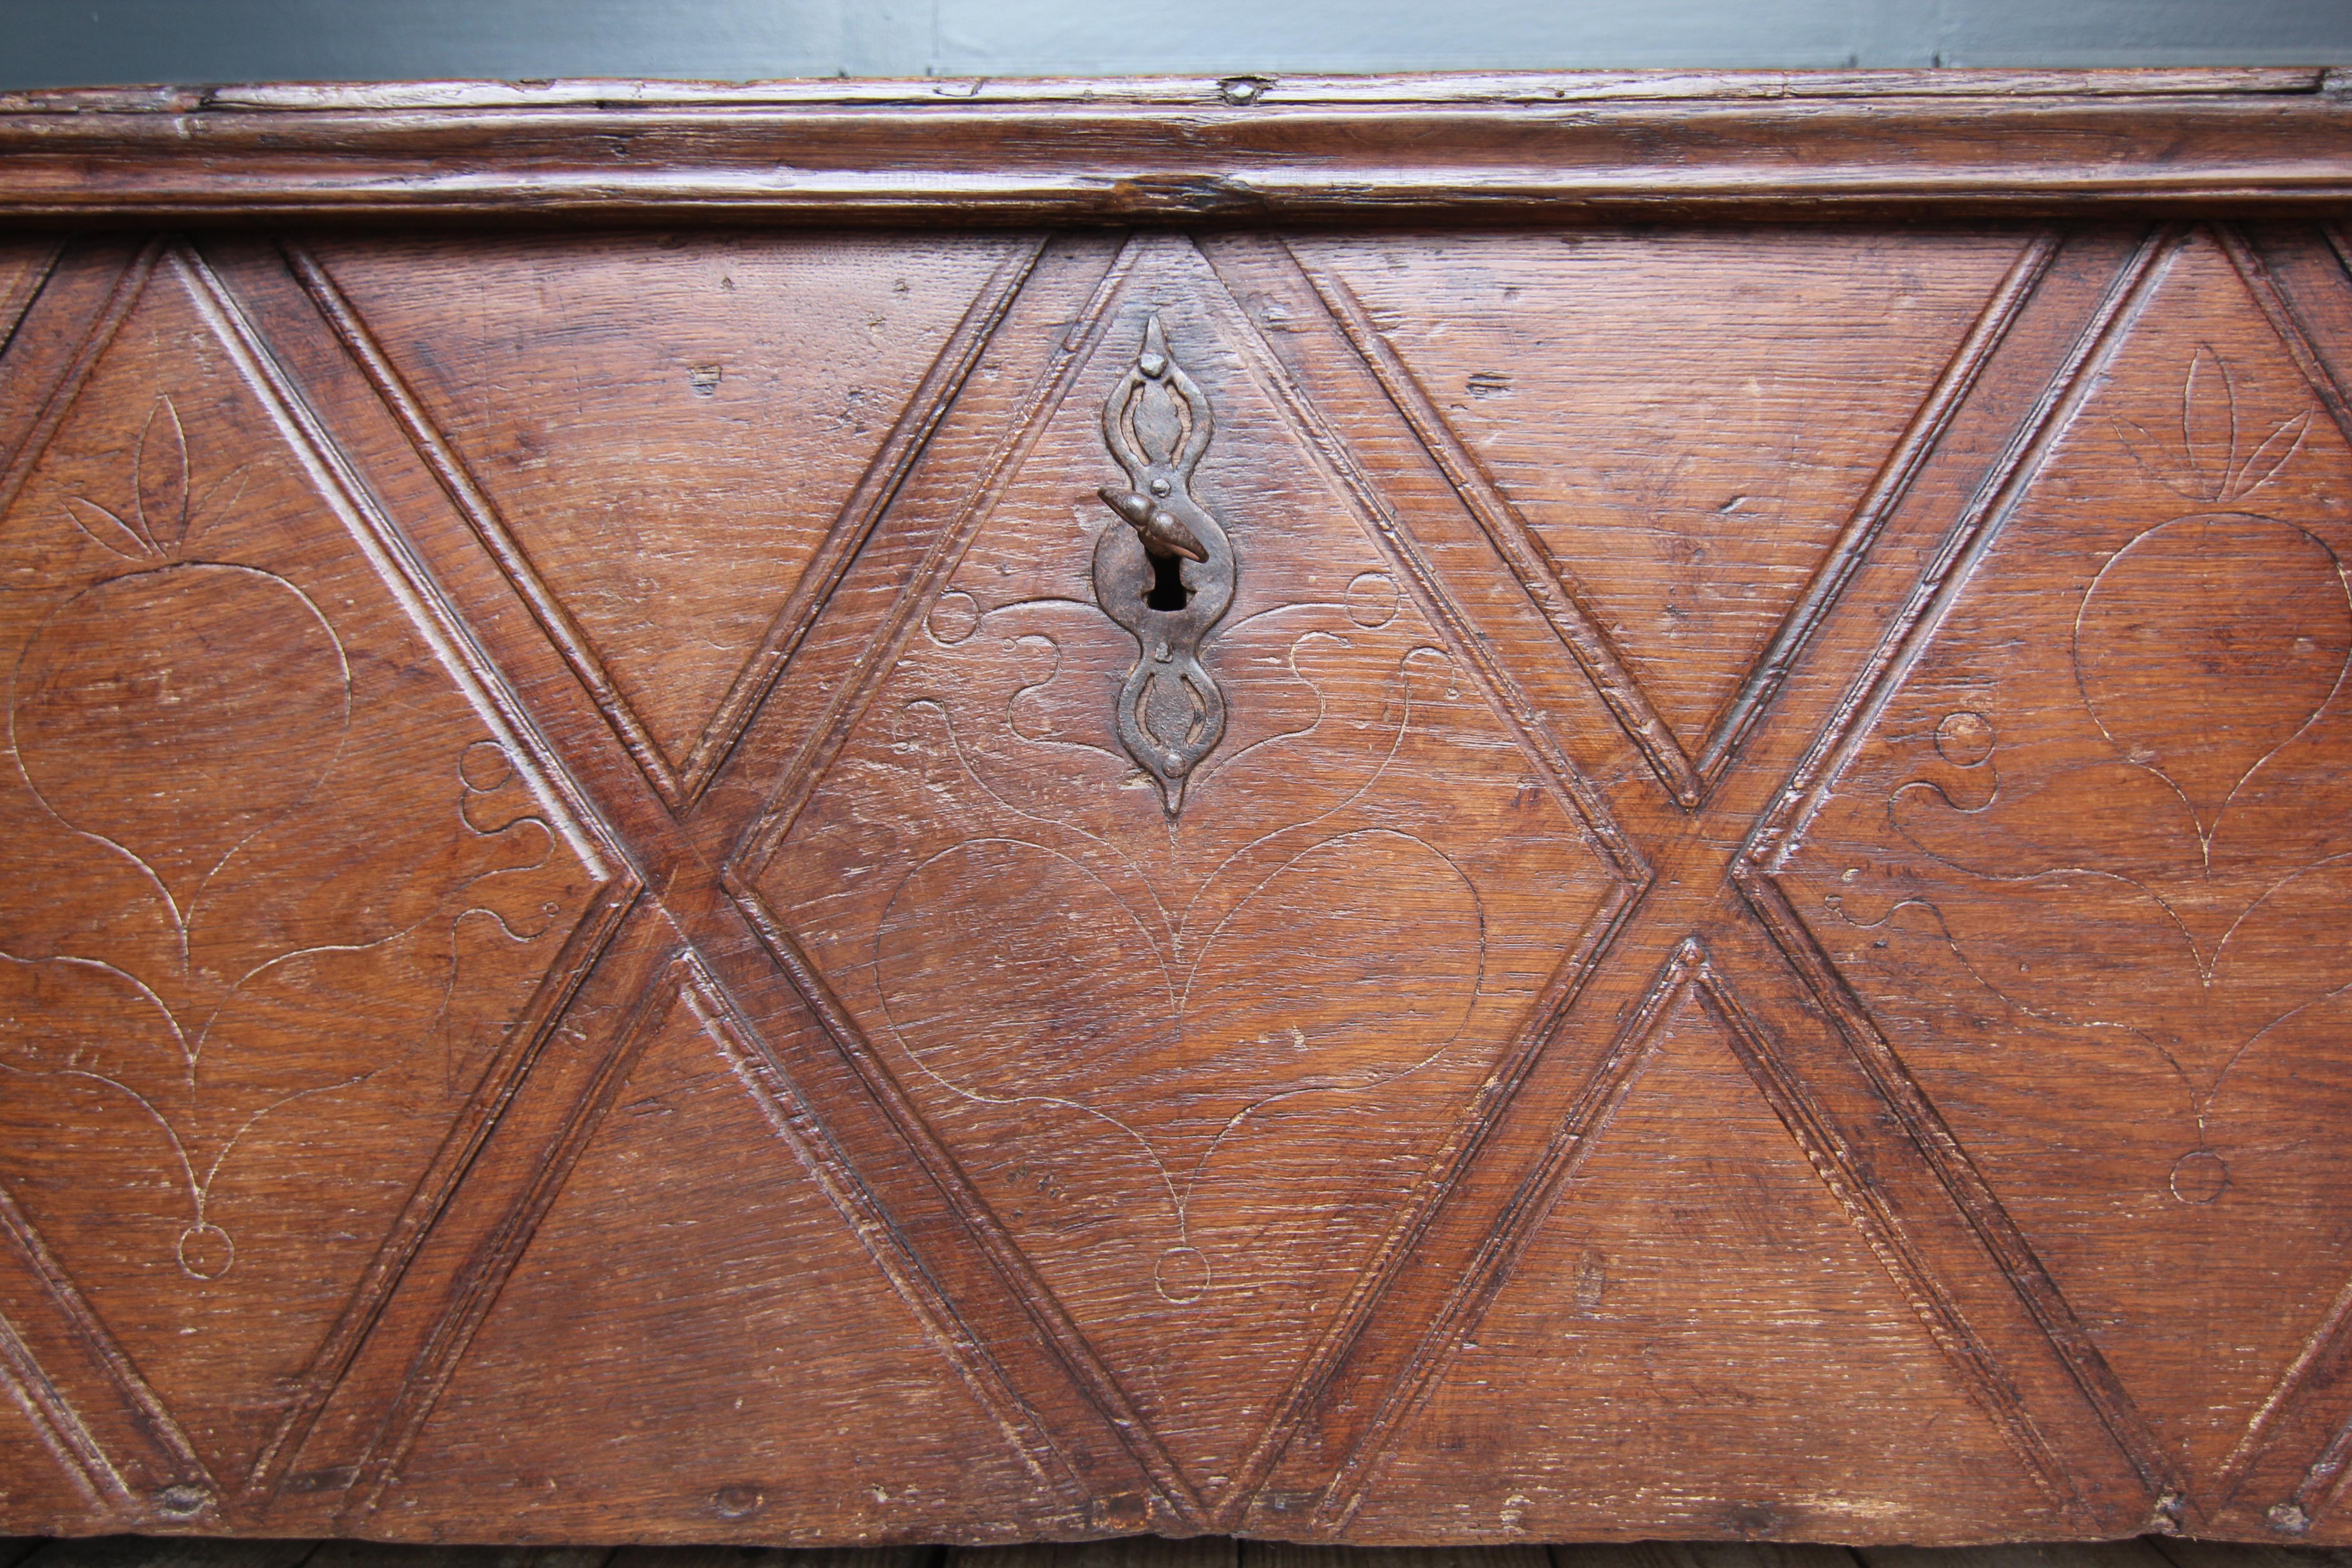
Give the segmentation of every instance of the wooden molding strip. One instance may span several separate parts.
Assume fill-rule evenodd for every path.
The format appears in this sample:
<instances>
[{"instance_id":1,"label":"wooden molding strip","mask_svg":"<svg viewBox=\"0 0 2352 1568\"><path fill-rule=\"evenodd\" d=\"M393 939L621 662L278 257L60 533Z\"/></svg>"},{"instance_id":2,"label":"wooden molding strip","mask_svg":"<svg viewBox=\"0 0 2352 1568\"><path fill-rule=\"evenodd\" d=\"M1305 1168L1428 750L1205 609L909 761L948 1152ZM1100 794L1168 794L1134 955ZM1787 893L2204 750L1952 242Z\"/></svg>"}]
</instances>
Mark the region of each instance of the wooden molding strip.
<instances>
[{"instance_id":1,"label":"wooden molding strip","mask_svg":"<svg viewBox=\"0 0 2352 1568\"><path fill-rule=\"evenodd\" d=\"M825 77L736 83L598 79L354 83L279 82L203 87L131 86L0 92L0 113L108 110L176 113L226 108L281 110L494 108L1084 102L1099 104L1506 103L1643 100L1934 97L2195 96L2320 92L2343 74L2314 66L2058 69L1647 70L1482 72L1342 75L1257 73L1095 78L938 78L858 79Z\"/></svg>"},{"instance_id":2,"label":"wooden molding strip","mask_svg":"<svg viewBox=\"0 0 2352 1568\"><path fill-rule=\"evenodd\" d=\"M1915 205L2020 211L2114 204L2297 205L2352 199L2352 92L2321 69L2074 72L1614 73L1292 79L1257 76L1103 81L702 84L597 82L96 89L0 95L0 216L201 219L259 216L568 214L891 218L951 208L965 221L1413 213Z\"/></svg>"}]
</instances>

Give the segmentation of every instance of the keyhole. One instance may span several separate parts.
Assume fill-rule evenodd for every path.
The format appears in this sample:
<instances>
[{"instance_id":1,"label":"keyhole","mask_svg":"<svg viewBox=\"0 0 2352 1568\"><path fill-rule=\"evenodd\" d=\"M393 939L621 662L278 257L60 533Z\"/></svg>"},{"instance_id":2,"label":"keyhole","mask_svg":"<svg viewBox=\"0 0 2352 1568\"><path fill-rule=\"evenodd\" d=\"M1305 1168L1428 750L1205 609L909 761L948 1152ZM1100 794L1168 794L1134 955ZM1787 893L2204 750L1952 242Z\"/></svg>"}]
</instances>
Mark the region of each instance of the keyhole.
<instances>
[{"instance_id":1,"label":"keyhole","mask_svg":"<svg viewBox=\"0 0 2352 1568\"><path fill-rule=\"evenodd\" d=\"M1182 611L1186 606L1192 591L1183 584L1181 574L1181 557L1152 555L1150 559L1155 572L1154 583L1146 598L1146 603L1151 609L1166 612Z\"/></svg>"}]
</instances>

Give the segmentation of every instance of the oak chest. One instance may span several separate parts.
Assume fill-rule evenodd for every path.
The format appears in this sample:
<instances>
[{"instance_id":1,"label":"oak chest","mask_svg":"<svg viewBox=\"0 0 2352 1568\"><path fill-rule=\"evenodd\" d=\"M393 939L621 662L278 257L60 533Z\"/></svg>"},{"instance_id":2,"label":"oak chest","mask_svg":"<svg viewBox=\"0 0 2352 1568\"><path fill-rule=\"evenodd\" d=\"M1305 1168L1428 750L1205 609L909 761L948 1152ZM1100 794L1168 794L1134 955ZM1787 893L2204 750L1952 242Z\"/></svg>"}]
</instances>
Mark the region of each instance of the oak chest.
<instances>
[{"instance_id":1,"label":"oak chest","mask_svg":"<svg viewBox=\"0 0 2352 1568\"><path fill-rule=\"evenodd\" d=\"M2182 1532L2351 1541L2352 1349L2352 109L2317 71L675 86L602 83L29 94L0 105L0 1528L489 1540L975 1541L1213 1531L1360 1542L1685 1537L1959 1541Z\"/></svg>"}]
</instances>

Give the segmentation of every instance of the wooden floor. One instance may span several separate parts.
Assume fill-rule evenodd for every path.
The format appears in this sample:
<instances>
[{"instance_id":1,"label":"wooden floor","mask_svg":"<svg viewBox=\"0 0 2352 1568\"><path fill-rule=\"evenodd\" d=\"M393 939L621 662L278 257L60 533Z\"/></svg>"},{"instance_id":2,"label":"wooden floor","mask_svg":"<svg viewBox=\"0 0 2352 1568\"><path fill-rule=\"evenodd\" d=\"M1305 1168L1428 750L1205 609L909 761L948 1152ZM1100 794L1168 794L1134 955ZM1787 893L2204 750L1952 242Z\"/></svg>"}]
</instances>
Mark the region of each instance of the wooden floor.
<instances>
[{"instance_id":1,"label":"wooden floor","mask_svg":"<svg viewBox=\"0 0 2352 1568\"><path fill-rule=\"evenodd\" d=\"M1935 1548L1654 1542L1628 1545L1539 1545L1455 1550L1360 1549L1297 1546L1215 1537L1173 1542L1147 1538L1084 1544L978 1548L917 1547L868 1551L792 1551L725 1547L419 1547L346 1542L162 1539L121 1536L72 1541L0 1540L0 1568L2352 1568L2352 1551L2148 1539L2096 1544L2032 1544L1969 1548Z\"/></svg>"}]
</instances>

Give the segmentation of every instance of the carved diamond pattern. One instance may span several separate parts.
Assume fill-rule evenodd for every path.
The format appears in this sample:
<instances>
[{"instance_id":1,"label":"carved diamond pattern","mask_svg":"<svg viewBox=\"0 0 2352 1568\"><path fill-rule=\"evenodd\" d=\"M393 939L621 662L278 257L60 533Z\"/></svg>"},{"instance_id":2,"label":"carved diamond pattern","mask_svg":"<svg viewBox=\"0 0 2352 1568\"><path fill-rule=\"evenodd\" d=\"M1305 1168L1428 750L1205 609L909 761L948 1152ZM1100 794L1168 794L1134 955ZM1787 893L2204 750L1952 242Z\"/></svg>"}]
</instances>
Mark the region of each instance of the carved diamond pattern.
<instances>
[{"instance_id":1,"label":"carved diamond pattern","mask_svg":"<svg viewBox=\"0 0 2352 1568\"><path fill-rule=\"evenodd\" d=\"M731 1532L796 1529L798 1500L812 1494L853 1500L858 1528L875 1535L954 1534L975 1497L1005 1498L1004 1529L1065 1532L1080 1520L1062 1489L1039 1485L1054 1458L1018 1411L996 1408L913 1329L905 1279L876 1263L892 1249L891 1226L866 1210L856 1182L839 1180L789 1088L769 1075L693 963L681 960L646 999L617 1090L399 1473L383 1511L463 1528L487 1486L513 1497L518 1517L541 1536L588 1539L609 1525L606 1470L614 1446L628 1451L647 1492L689 1518L714 1512ZM690 1435L666 1426L680 1408L695 1413ZM629 1267L614 1267L614 1238L628 1238ZM583 1433L626 1435L583 1443Z\"/></svg>"},{"instance_id":2,"label":"carved diamond pattern","mask_svg":"<svg viewBox=\"0 0 2352 1568\"><path fill-rule=\"evenodd\" d=\"M1731 1022L1738 1005L1691 953L1662 980L1617 1108L1591 1136L1493 1307L1424 1402L1357 1518L1367 1536L1390 1534L1438 1497L1448 1531L1465 1540L1604 1536L1629 1520L1686 1535L1769 1527L1814 1538L1870 1531L1873 1519L1920 1513L1940 1491L1960 1488L2046 1531L2061 1519L1871 1251L1884 1237L1852 1210L1859 1184L1833 1149L1809 1142L1799 1087ZM1624 1434L1670 1421L1688 1431L1706 1482L1656 1495L1652 1453ZM1790 1497L1767 1478L1790 1453L1803 1456L1808 1485ZM1684 1263L1695 1252L1709 1260L1703 1278L1692 1279ZM1499 1390L1509 1390L1511 1420L1495 1419Z\"/></svg>"},{"instance_id":3,"label":"carved diamond pattern","mask_svg":"<svg viewBox=\"0 0 2352 1568\"><path fill-rule=\"evenodd\" d=\"M1375 1290L1401 1226L1444 1186L1469 1130L1531 1049L1622 893L1560 780L1521 746L1473 668L1437 634L1412 585L1285 413L1244 322L1197 252L1181 241L1150 243L1100 312L1092 346L1040 438L950 571L921 585L920 630L877 684L836 758L740 870L762 917L803 955L878 1061L1103 1360L1189 1485L1212 1500L1246 1487L1308 1388L1320 1355ZM1095 493L1120 474L1103 449L1097 413L1158 311L1173 353L1215 405L1219 437L1199 467L1194 493L1233 535L1236 596L1201 656L1226 696L1229 731L1189 779L1179 816L1118 742L1113 704L1139 645L1095 607L1089 571L1098 531L1127 527Z\"/></svg>"},{"instance_id":4,"label":"carved diamond pattern","mask_svg":"<svg viewBox=\"0 0 2352 1568\"><path fill-rule=\"evenodd\" d=\"M217 1489L241 1481L285 1415L333 1371L320 1355L410 1211L452 1174L436 1152L479 1124L489 1094L527 1058L548 1011L546 976L592 955L624 879L596 843L323 461L201 262L182 252L157 266L0 521L0 638L11 672L0 819L12 872L0 889L0 1189L69 1274L89 1333L121 1345Z\"/></svg>"},{"instance_id":5,"label":"carved diamond pattern","mask_svg":"<svg viewBox=\"0 0 2352 1568\"><path fill-rule=\"evenodd\" d=\"M1529 245L1522 236L1462 236L1433 250L1411 239L1352 238L1302 241L1298 253L1486 524L1535 579L1528 584L1671 787L1689 805L1727 763L1756 707L1769 647L1784 665L1855 550L1866 547L1949 394L1962 390L1971 323L2003 308L2002 274L2020 256L2016 236L1777 230L1756 233L1589 231ZM1742 331L1661 303L1736 290L1742 303Z\"/></svg>"},{"instance_id":6,"label":"carved diamond pattern","mask_svg":"<svg viewBox=\"0 0 2352 1568\"><path fill-rule=\"evenodd\" d=\"M2352 973L2314 940L2352 915L2352 801L2341 761L2352 732L2344 684L2352 652L2352 453L2219 242L2198 235L2167 253L2083 384L2083 398L1899 684L1886 694L1778 877L1790 898L2005 1204L2161 1444L2143 1469L2185 1473L2192 1508L2221 1500L2250 1424L2278 1392L2345 1279L2340 1249L2323 1239L2327 1194L2352 1174L2341 1134L2352 1100L2340 1045Z\"/></svg>"},{"instance_id":7,"label":"carved diamond pattern","mask_svg":"<svg viewBox=\"0 0 2352 1568\"><path fill-rule=\"evenodd\" d=\"M327 245L306 279L414 437L453 478L453 490L637 762L673 807L690 805L737 737L836 569L888 496L940 404L961 381L1006 288L1020 279L1029 248L1000 237L769 236L749 246L739 236L621 235L518 241L493 252L432 240Z\"/></svg>"},{"instance_id":8,"label":"carved diamond pattern","mask_svg":"<svg viewBox=\"0 0 2352 1568\"><path fill-rule=\"evenodd\" d=\"M971 1248L996 1268L892 1283L1011 1433L1019 1384L1056 1355L1187 1525L1368 1529L1392 1502L1377 1479L1474 1462L1507 1534L1522 1483L1480 1456L1490 1384L1556 1338L1571 1306L1591 1351L1528 1373L1570 1421L1654 1392L1659 1323L1697 1368L1736 1342L1771 1383L1780 1429L1797 1432L1811 1373L1777 1322L1734 1318L1777 1290L1879 1398L1877 1430L1922 1413L1960 1436L1888 1465L1846 1451L1821 1521L1942 1488L1961 1452L2028 1513L2076 1505L2037 1424L2072 1394L1998 1365L2032 1310L2157 1494L2185 1476L2193 1514L2241 1474L2345 1283L2324 1245L2352 1081L2335 1069L2351 981L2308 946L2351 914L2352 452L2218 240L2168 241L1800 807L1765 805L1806 736L1740 755L1726 707L1823 563L1877 536L1833 534L1989 322L2032 295L2053 244L1962 246L1885 383L1855 393L1866 430L1775 386L1696 477L1670 474L1643 503L1676 519L1656 560L1577 562L1684 771L1659 797L1630 750L1602 792L1564 762L1621 750L1598 702L1539 732L1508 677L1488 673L1553 648L1482 508L1498 496L1560 557L1633 526L1589 529L1504 407L1510 378L1465 369L1484 346L1402 322L1356 240L1301 242L1282 272L1228 246L1131 241L1080 311L1033 405L1004 390L991 337L1034 254L926 317L937 343L885 458L880 410L835 457L855 503L814 512L782 578L737 584L738 634L666 697L655 772L705 852L741 835L726 870L740 911L688 889L670 911L709 967L767 961L738 938L749 916L845 1059L792 1094L845 1161L898 1158L892 1119L961 1221L905 1242ZM10 754L0 824L23 870L0 892L0 1223L28 1226L69 1277L63 1310L151 1383L205 1487L260 1475L399 1261L388 1237L449 1192L470 1138L634 889L509 702L192 255L168 255L0 516ZM1101 411L1123 378L1160 357L1215 411L1188 500L1227 538L1233 601L1199 638L1224 728L1156 779L1120 736L1121 689L1155 656L1099 607L1098 557L1150 540L1152 463L1106 451ZM1941 1117L2063 1295L2020 1308L2005 1330L1969 1321L1993 1266L1881 1196L1911 1161L1912 1198L1957 1179L1892 1130ZM968 372L1000 470L957 522L892 515ZM1836 448L1726 567L1697 501L1816 437ZM1764 1287L1672 1296L1675 1205L1779 1194L1748 1224L1706 1209ZM754 710L793 647L884 648L790 752L797 714ZM977 1376L986 1333L955 1320L1001 1277L1042 1332L1028 1370ZM1414 494L1471 512L1442 551L1353 463L1436 464ZM1361 354L1315 383L1360 373L1345 437L1320 425L1287 331ZM1598 1471L1531 1459L1538 1515L1584 1529ZM537 1363L520 1318L494 1320L467 1398ZM409 1484L463 1500L461 1422L436 1426ZM1760 973L1750 1016L1707 968L1708 1013L1674 1012L1704 953ZM1831 1008L1841 974L1869 1012L1850 1060L1798 993ZM677 1068L743 1149L765 1146L750 1102ZM1730 885L1758 810L1785 845L1770 885ZM645 1207L622 1163L547 1208ZM635 847L671 888L717 878L661 835ZM601 1235L558 1228L532 1257L591 1277ZM1091 1524L1161 1522L1139 1494L1094 1496ZM92 658L100 629L153 624L135 657ZM842 1207L870 1249L908 1215ZM1658 1519L1747 1530L1748 1515L1697 1504ZM721 1044L747 1086L776 1041ZM1738 1157L1690 1142L1688 1125L1738 1134ZM1434 1282L1390 1290L1426 1243ZM1727 1431L1759 1389L1718 1390ZM2209 1369L2194 1390L2168 1379L2185 1358Z\"/></svg>"}]
</instances>

